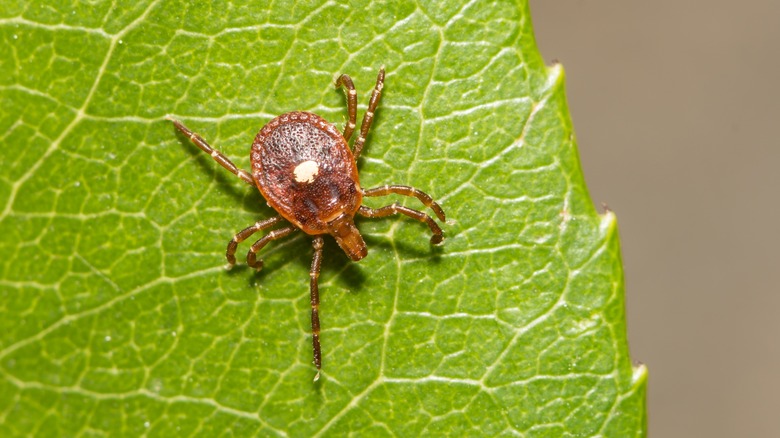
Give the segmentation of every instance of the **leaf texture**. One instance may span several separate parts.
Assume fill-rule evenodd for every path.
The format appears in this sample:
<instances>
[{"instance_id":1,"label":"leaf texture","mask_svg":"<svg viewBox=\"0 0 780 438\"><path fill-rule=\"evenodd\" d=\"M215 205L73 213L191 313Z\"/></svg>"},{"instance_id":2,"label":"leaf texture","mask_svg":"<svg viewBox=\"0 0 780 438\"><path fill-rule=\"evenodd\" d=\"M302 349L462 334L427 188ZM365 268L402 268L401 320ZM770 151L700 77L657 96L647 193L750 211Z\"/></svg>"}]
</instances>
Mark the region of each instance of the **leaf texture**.
<instances>
[{"instance_id":1,"label":"leaf texture","mask_svg":"<svg viewBox=\"0 0 780 438\"><path fill-rule=\"evenodd\" d=\"M152 1L13 3L0 4L0 132L2 139L0 194L0 435L339 436L349 433L370 436L644 436L646 369L631 366L626 339L623 280L615 215L596 213L586 190L564 94L563 67L545 65L536 48L526 1L246 2ZM369 246L368 258L351 263L329 238L320 281L324 378L312 384L308 286L311 240L301 233L264 249L265 270L256 274L245 268L224 271L223 247L236 231L273 214L257 190L247 187L176 133L164 115L176 116L245 169L253 135L272 117L293 110L312 110L341 127L347 116L344 94L332 86L338 74L347 72L356 81L361 115L380 66L388 70L383 98L359 165L363 188L390 183L413 185L436 197L448 214L443 248L430 248L427 227L406 217L356 221ZM367 199L372 208L397 200ZM416 209L414 200L396 199Z\"/></svg>"}]
</instances>

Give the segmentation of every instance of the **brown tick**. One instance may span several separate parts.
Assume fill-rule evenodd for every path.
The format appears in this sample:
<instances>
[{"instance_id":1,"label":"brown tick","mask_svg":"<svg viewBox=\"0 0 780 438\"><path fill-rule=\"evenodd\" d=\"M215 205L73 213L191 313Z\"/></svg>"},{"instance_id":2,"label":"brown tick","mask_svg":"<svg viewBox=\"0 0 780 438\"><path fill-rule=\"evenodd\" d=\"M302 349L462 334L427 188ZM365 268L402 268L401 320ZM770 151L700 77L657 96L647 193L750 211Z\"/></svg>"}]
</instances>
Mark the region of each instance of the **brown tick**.
<instances>
[{"instance_id":1,"label":"brown tick","mask_svg":"<svg viewBox=\"0 0 780 438\"><path fill-rule=\"evenodd\" d=\"M336 87L344 87L347 96L349 120L342 134L336 127L313 113L296 111L283 114L271 120L257 133L251 149L251 173L237 168L228 158L213 148L200 136L169 116L175 127L222 166L250 185L255 185L269 204L280 215L260 221L236 234L227 245L226 257L231 268L236 262L235 254L237 245L259 231L286 221L291 224L269 232L251 246L247 255L247 265L259 271L264 264L256 255L267 243L289 235L299 230L313 236L314 253L310 271L310 288L313 354L313 360L318 370L314 380L319 378L321 367L318 276L320 272L324 234L330 234L351 260L359 261L367 255L366 245L353 220L356 214L372 218L402 214L427 224L433 234L430 240L432 244L442 243L443 233L438 224L427 214L395 203L376 209L362 205L362 198L397 194L414 197L430 208L441 221L445 221L445 212L429 195L413 187L400 185L388 185L366 190L359 185L357 162L373 120L383 87L385 74L383 67L379 72L358 136L351 151L347 144L356 127L357 93L350 77L343 73L336 82Z\"/></svg>"}]
</instances>

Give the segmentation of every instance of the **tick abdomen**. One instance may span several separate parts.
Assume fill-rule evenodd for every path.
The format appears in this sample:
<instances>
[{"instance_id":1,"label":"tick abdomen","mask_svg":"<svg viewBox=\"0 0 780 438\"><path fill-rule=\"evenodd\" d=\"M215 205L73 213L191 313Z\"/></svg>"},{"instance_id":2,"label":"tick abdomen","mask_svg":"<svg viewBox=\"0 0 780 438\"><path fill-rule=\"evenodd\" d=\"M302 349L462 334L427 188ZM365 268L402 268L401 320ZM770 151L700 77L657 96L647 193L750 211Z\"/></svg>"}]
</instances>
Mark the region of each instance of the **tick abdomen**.
<instances>
[{"instance_id":1,"label":"tick abdomen","mask_svg":"<svg viewBox=\"0 0 780 438\"><path fill-rule=\"evenodd\" d=\"M360 206L362 198L358 180L357 168L353 156L340 132L328 122L314 114L303 112L293 112L279 116L268 123L258 134L253 145L251 155L253 175L258 187L271 206L288 220L309 234L320 234L329 233L327 223L344 213L352 216Z\"/></svg>"}]
</instances>

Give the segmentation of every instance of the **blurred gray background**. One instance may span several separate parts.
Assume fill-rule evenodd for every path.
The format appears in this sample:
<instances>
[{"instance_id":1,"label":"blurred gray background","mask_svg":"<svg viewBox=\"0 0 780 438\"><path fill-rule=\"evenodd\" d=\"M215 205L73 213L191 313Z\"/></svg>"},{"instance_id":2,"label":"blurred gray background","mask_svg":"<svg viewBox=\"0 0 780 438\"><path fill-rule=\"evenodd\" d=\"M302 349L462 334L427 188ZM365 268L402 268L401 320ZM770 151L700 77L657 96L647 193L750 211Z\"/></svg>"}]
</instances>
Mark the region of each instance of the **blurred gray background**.
<instances>
[{"instance_id":1,"label":"blurred gray background","mask_svg":"<svg viewBox=\"0 0 780 438\"><path fill-rule=\"evenodd\" d=\"M780 236L780 73L780 0L714 1L667 0L650 2L531 0L532 13L538 44L548 63L559 59L567 72L567 91L586 179L595 203L606 202L618 217L626 277L629 340L633 359L649 366L648 412L650 437L780 437L780 288L778 284Z\"/></svg>"}]
</instances>

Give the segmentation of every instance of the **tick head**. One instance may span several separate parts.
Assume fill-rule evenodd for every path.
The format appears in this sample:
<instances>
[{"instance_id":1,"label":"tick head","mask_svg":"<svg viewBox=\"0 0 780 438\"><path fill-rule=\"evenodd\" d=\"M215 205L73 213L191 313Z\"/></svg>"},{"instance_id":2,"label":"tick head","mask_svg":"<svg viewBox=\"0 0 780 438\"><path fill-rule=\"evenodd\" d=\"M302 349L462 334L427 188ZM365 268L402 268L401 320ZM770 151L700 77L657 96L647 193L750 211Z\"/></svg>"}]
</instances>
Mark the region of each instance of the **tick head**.
<instances>
[{"instance_id":1,"label":"tick head","mask_svg":"<svg viewBox=\"0 0 780 438\"><path fill-rule=\"evenodd\" d=\"M345 213L343 213L328 223L328 232L334 237L338 244L351 260L355 261L359 261L367 255L367 247L361 235L355 225L352 217Z\"/></svg>"}]
</instances>

